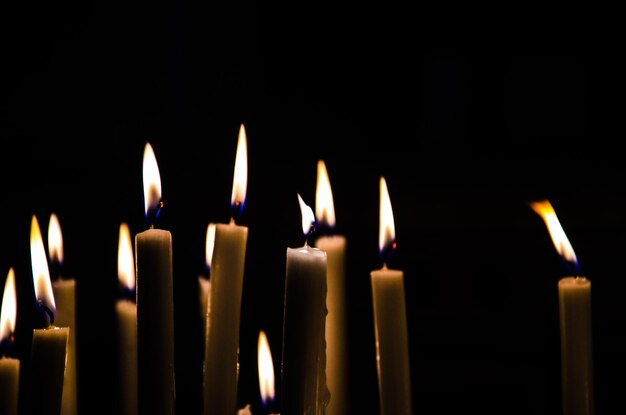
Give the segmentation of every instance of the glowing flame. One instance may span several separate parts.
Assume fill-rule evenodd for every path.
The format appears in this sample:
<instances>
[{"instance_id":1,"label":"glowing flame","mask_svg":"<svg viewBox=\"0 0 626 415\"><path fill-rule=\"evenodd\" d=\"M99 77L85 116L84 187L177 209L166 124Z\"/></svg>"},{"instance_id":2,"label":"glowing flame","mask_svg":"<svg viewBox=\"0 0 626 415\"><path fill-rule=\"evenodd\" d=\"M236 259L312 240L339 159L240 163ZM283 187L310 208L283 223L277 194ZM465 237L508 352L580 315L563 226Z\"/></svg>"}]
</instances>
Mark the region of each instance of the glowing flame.
<instances>
[{"instance_id":1,"label":"glowing flame","mask_svg":"<svg viewBox=\"0 0 626 415\"><path fill-rule=\"evenodd\" d=\"M215 224L211 223L207 226L206 247L206 266L210 269L214 249L215 237L216 228Z\"/></svg>"},{"instance_id":2,"label":"glowing flame","mask_svg":"<svg viewBox=\"0 0 626 415\"><path fill-rule=\"evenodd\" d=\"M16 294L14 270L10 267L6 280L3 294L2 305L0 312L0 341L10 339L15 330L16 322Z\"/></svg>"},{"instance_id":3,"label":"glowing flame","mask_svg":"<svg viewBox=\"0 0 626 415\"><path fill-rule=\"evenodd\" d=\"M391 248L395 248L395 231L394 218L391 204L387 186L385 179L381 176L380 181L380 213L379 244L379 251L382 253Z\"/></svg>"},{"instance_id":4,"label":"glowing flame","mask_svg":"<svg viewBox=\"0 0 626 415\"><path fill-rule=\"evenodd\" d=\"M332 191L329 178L325 164L322 160L319 160L317 166L317 177L316 200L316 216L319 222L327 225L331 228L335 226L335 215Z\"/></svg>"},{"instance_id":5,"label":"glowing flame","mask_svg":"<svg viewBox=\"0 0 626 415\"><path fill-rule=\"evenodd\" d=\"M52 213L50 217L49 225L48 230L48 243L49 255L50 261L58 264L62 264L64 259L63 246L63 241L60 223L56 214Z\"/></svg>"},{"instance_id":6,"label":"glowing flame","mask_svg":"<svg viewBox=\"0 0 626 415\"><path fill-rule=\"evenodd\" d=\"M578 262L574 251L565 233L551 204L548 200L543 200L541 201L531 202L530 205L533 210L542 217L547 227L554 245L561 258L567 262L574 265L578 271Z\"/></svg>"},{"instance_id":7,"label":"glowing flame","mask_svg":"<svg viewBox=\"0 0 626 415\"><path fill-rule=\"evenodd\" d=\"M129 290L133 290L136 284L135 277L135 270L132 245L130 231L128 225L125 223L121 223L119 230L118 257L118 280L121 286Z\"/></svg>"},{"instance_id":8,"label":"glowing flame","mask_svg":"<svg viewBox=\"0 0 626 415\"><path fill-rule=\"evenodd\" d=\"M231 198L231 206L234 212L238 214L242 212L245 202L247 186L247 177L248 173L247 158L247 142L245 129L243 124L241 124L239 132L237 150L235 164L233 183Z\"/></svg>"},{"instance_id":9,"label":"glowing flame","mask_svg":"<svg viewBox=\"0 0 626 415\"><path fill-rule=\"evenodd\" d=\"M56 306L51 284L50 276L44 246L43 240L39 224L35 215L33 215L31 223L30 243L31 255L31 263L33 275L33 280L36 298L42 305L46 307L56 316Z\"/></svg>"},{"instance_id":10,"label":"glowing flame","mask_svg":"<svg viewBox=\"0 0 626 415\"><path fill-rule=\"evenodd\" d=\"M264 406L270 401L274 399L275 393L275 382L273 361L268 341L265 333L262 329L259 334L258 343L258 369L260 393Z\"/></svg>"},{"instance_id":11,"label":"glowing flame","mask_svg":"<svg viewBox=\"0 0 626 415\"><path fill-rule=\"evenodd\" d=\"M298 199L302 216L302 227L305 237L309 235L314 229L315 225L315 217L311 208L305 204L299 193L298 195Z\"/></svg>"},{"instance_id":12,"label":"glowing flame","mask_svg":"<svg viewBox=\"0 0 626 415\"><path fill-rule=\"evenodd\" d=\"M144 150L143 165L143 183L144 195L145 211L146 217L150 217L150 212L156 212L161 202L161 180L158 166L154 152L150 143L147 143Z\"/></svg>"}]
</instances>

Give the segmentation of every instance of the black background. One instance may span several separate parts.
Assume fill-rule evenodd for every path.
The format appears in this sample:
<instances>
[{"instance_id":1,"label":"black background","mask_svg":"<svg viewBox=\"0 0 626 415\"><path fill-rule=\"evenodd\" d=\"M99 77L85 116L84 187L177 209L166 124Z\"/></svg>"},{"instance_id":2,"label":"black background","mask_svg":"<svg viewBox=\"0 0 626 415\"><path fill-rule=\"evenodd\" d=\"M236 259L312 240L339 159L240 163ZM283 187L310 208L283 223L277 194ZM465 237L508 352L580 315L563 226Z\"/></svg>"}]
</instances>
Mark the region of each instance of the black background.
<instances>
[{"instance_id":1,"label":"black background","mask_svg":"<svg viewBox=\"0 0 626 415\"><path fill-rule=\"evenodd\" d=\"M77 279L80 413L115 412L116 368L114 302L118 295L116 261L119 223L128 222L133 235L145 229L141 168L144 143L152 143L160 169L165 207L159 226L173 233L177 414L198 414L201 406L201 340L197 301L197 276L204 271L205 228L209 222L228 222L238 127L243 122L248 132L249 173L247 202L239 223L249 227L241 322L240 407L249 402L260 414L255 345L260 328L267 332L277 371L280 363L286 248L302 245L297 192L313 207L317 159L326 161L334 194L338 231L348 238L351 397L352 413L377 413L378 403L369 271L381 266L378 254L378 179L385 175L394 211L398 246L390 265L405 270L414 412L433 414L459 413L556 414L560 412L560 380L557 281L567 273L540 218L528 206L529 201L547 197L552 203L580 261L582 271L593 283L594 374L597 413L622 413L626 346L626 311L623 254L626 243L626 192L624 185L622 49L611 10L525 4L470 7L379 4L261 4L242 2L221 5L187 2L112 2L49 2L42 5L19 3L0 6L1 31L0 126L0 218L2 225L0 272L15 267L18 293L18 323L14 353L27 365L35 309L29 251L30 220L34 213L45 230L52 211L60 217L66 255L63 274Z\"/></svg>"}]
</instances>

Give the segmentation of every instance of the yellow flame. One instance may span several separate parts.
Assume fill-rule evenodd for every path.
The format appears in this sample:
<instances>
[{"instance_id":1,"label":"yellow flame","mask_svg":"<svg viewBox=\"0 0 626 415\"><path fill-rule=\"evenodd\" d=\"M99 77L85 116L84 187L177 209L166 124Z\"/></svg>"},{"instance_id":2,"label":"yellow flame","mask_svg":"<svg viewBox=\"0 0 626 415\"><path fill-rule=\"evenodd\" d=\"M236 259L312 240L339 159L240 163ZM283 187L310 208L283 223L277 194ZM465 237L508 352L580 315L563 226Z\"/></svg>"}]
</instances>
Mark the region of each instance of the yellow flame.
<instances>
[{"instance_id":1,"label":"yellow flame","mask_svg":"<svg viewBox=\"0 0 626 415\"><path fill-rule=\"evenodd\" d=\"M533 210L542 217L547 227L554 245L560 256L567 261L572 263L577 264L577 259L574 250L565 234L565 233L551 204L548 200L543 200L541 201L531 202L530 205Z\"/></svg>"},{"instance_id":2,"label":"yellow flame","mask_svg":"<svg viewBox=\"0 0 626 415\"><path fill-rule=\"evenodd\" d=\"M118 255L118 280L122 286L130 290L135 289L135 268L133 254L133 250L130 231L128 225L124 222L120 224L119 232Z\"/></svg>"},{"instance_id":3,"label":"yellow flame","mask_svg":"<svg viewBox=\"0 0 626 415\"><path fill-rule=\"evenodd\" d=\"M49 225L48 230L48 243L49 255L50 261L62 264L64 259L63 241L60 223L56 214L52 213L50 217Z\"/></svg>"},{"instance_id":4,"label":"yellow flame","mask_svg":"<svg viewBox=\"0 0 626 415\"><path fill-rule=\"evenodd\" d=\"M160 174L154 151L150 143L147 143L144 150L143 165L143 183L144 195L145 211L146 216L150 210L156 208L161 200L161 181Z\"/></svg>"},{"instance_id":5,"label":"yellow flame","mask_svg":"<svg viewBox=\"0 0 626 415\"><path fill-rule=\"evenodd\" d=\"M395 240L395 231L394 218L386 181L383 176L380 179L380 211L379 246L381 253L386 246Z\"/></svg>"},{"instance_id":6,"label":"yellow flame","mask_svg":"<svg viewBox=\"0 0 626 415\"><path fill-rule=\"evenodd\" d=\"M35 215L33 214L31 224L30 242L31 258L31 262L36 299L51 310L56 315L56 306L54 296L52 289L50 277L43 240L39 224Z\"/></svg>"},{"instance_id":7,"label":"yellow flame","mask_svg":"<svg viewBox=\"0 0 626 415\"><path fill-rule=\"evenodd\" d=\"M0 312L0 341L9 339L15 331L16 321L16 294L14 270L10 267L5 283L2 301L2 306Z\"/></svg>"},{"instance_id":8,"label":"yellow flame","mask_svg":"<svg viewBox=\"0 0 626 415\"><path fill-rule=\"evenodd\" d=\"M243 204L245 201L247 186L247 177L248 173L247 158L247 142L245 129L243 124L241 124L238 137L238 143L235 163L233 183L231 198L231 205L233 206Z\"/></svg>"},{"instance_id":9,"label":"yellow flame","mask_svg":"<svg viewBox=\"0 0 626 415\"><path fill-rule=\"evenodd\" d=\"M216 225L212 223L210 223L207 228L206 243L206 264L210 270L211 265L214 248L215 239Z\"/></svg>"},{"instance_id":10,"label":"yellow flame","mask_svg":"<svg viewBox=\"0 0 626 415\"><path fill-rule=\"evenodd\" d=\"M303 200L298 193L298 199L302 216L302 227L304 235L307 236L309 233L311 226L315 221L315 217L312 210Z\"/></svg>"},{"instance_id":11,"label":"yellow flame","mask_svg":"<svg viewBox=\"0 0 626 415\"><path fill-rule=\"evenodd\" d=\"M270 400L273 400L275 395L275 382L273 361L268 341L265 333L262 329L259 334L258 343L258 369L260 393L263 402L266 403Z\"/></svg>"},{"instance_id":12,"label":"yellow flame","mask_svg":"<svg viewBox=\"0 0 626 415\"><path fill-rule=\"evenodd\" d=\"M316 216L319 222L327 224L331 228L335 226L335 215L333 198L331 186L325 163L321 160L319 160L317 166L317 177L316 200Z\"/></svg>"}]
</instances>

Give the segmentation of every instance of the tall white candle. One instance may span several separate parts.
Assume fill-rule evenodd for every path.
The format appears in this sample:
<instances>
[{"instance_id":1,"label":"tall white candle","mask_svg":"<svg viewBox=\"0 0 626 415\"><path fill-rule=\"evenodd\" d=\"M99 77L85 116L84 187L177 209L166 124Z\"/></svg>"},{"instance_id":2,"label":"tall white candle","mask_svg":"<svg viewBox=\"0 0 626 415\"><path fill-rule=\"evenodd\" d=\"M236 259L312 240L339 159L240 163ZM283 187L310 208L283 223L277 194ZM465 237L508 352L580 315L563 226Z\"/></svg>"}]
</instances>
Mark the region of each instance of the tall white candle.
<instances>
[{"instance_id":1,"label":"tall white candle","mask_svg":"<svg viewBox=\"0 0 626 415\"><path fill-rule=\"evenodd\" d=\"M48 229L48 251L51 270L57 270L52 275L52 287L57 306L57 314L56 325L69 327L68 352L64 380L62 402L61 415L76 415L78 411L78 392L76 338L77 340L76 307L76 280L72 278L66 278L61 271L64 259L63 239L59 220L57 214L51 213Z\"/></svg>"},{"instance_id":2,"label":"tall white candle","mask_svg":"<svg viewBox=\"0 0 626 415\"><path fill-rule=\"evenodd\" d=\"M15 331L16 315L16 302L15 277L13 268L10 268L5 282L0 312L0 414L7 415L17 415L18 411L19 381L20 383L20 360L11 356L11 348Z\"/></svg>"},{"instance_id":3,"label":"tall white candle","mask_svg":"<svg viewBox=\"0 0 626 415\"><path fill-rule=\"evenodd\" d=\"M304 246L296 248L287 248L285 292L284 297L282 368L282 397L281 414L286 415L322 415L329 399L326 381L325 321L327 312L326 302L327 288L327 256L325 251L308 246L306 239L314 229L315 219L311 208L304 203L298 193L298 198L302 214L302 223L305 240Z\"/></svg>"},{"instance_id":4,"label":"tall white candle","mask_svg":"<svg viewBox=\"0 0 626 415\"><path fill-rule=\"evenodd\" d=\"M345 282L345 263L346 239L343 235L331 233L335 226L335 216L333 196L327 170L324 162L319 160L317 166L316 213L319 228L326 227L331 232L317 237L314 245L327 253L327 302L328 314L326 318L325 338L326 342L326 368L328 388L330 392L330 400L325 410L326 415L341 415L349 413L348 378L348 348L346 307L347 303Z\"/></svg>"},{"instance_id":5,"label":"tall white candle","mask_svg":"<svg viewBox=\"0 0 626 415\"><path fill-rule=\"evenodd\" d=\"M118 389L119 415L136 415L138 410L137 357L137 309L135 301L135 264L129 226L124 222L120 224L118 250L118 281L121 294L115 305L117 321L118 349L118 372L119 376Z\"/></svg>"},{"instance_id":6,"label":"tall white candle","mask_svg":"<svg viewBox=\"0 0 626 415\"><path fill-rule=\"evenodd\" d=\"M207 298L207 306L203 385L204 415L220 415L237 413L237 390L241 301L243 284L248 228L235 223L235 218L244 208L247 183L247 150L245 129L242 123L239 130L231 203L233 215L229 224L216 224L214 247L211 261L210 292Z\"/></svg>"},{"instance_id":7,"label":"tall white candle","mask_svg":"<svg viewBox=\"0 0 626 415\"><path fill-rule=\"evenodd\" d=\"M383 265L381 269L372 271L370 275L371 279L376 343L376 356L379 392L380 415L402 414L410 415L412 411L412 403L410 379L409 345L408 338L403 271L389 269L385 261L386 255L395 249L395 228L391 204L385 179L380 177L380 219L379 248L383 257Z\"/></svg>"},{"instance_id":8,"label":"tall white candle","mask_svg":"<svg viewBox=\"0 0 626 415\"><path fill-rule=\"evenodd\" d=\"M53 415L60 415L69 336L70 329L66 327L59 327L55 325L57 313L42 236L36 216L33 215L31 223L31 232L30 239L33 280L38 307L46 321L43 328L37 328L33 330L32 344L28 377L28 395L31 399L26 399L27 414L38 415L48 414Z\"/></svg>"},{"instance_id":9,"label":"tall white candle","mask_svg":"<svg viewBox=\"0 0 626 415\"><path fill-rule=\"evenodd\" d=\"M137 326L138 386L138 410L140 415L174 414L175 406L174 339L172 245L172 236L168 230L153 228L161 206L161 186L160 175L154 152L151 145L147 143L144 150L143 169L145 210L151 229L138 233L135 238Z\"/></svg>"},{"instance_id":10,"label":"tall white candle","mask_svg":"<svg viewBox=\"0 0 626 415\"><path fill-rule=\"evenodd\" d=\"M585 277L580 275L580 271L575 253L563 230L556 214L550 202L546 200L531 202L532 209L541 216L547 226L554 245L565 264L571 267L574 275L562 277L558 282L559 310L561 353L562 410L564 415L589 415L594 414L593 386L592 335L591 302L591 282Z\"/></svg>"}]
</instances>

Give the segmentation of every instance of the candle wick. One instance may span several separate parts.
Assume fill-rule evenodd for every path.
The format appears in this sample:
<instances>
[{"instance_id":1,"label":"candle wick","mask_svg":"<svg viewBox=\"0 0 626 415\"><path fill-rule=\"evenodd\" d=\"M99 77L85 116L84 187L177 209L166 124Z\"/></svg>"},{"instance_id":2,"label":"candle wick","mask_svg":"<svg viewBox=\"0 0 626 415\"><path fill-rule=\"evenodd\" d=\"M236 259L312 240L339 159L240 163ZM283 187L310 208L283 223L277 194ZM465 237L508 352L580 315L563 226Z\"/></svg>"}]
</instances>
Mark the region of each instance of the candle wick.
<instances>
[{"instance_id":1,"label":"candle wick","mask_svg":"<svg viewBox=\"0 0 626 415\"><path fill-rule=\"evenodd\" d=\"M230 223L231 225L235 225L236 224L234 216L235 215L231 216L229 224Z\"/></svg>"},{"instance_id":2,"label":"candle wick","mask_svg":"<svg viewBox=\"0 0 626 415\"><path fill-rule=\"evenodd\" d=\"M41 310L43 310L48 317L48 326L53 326L54 324L54 314L52 310L47 306L45 305L41 299L38 299L38 305Z\"/></svg>"}]
</instances>

